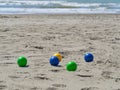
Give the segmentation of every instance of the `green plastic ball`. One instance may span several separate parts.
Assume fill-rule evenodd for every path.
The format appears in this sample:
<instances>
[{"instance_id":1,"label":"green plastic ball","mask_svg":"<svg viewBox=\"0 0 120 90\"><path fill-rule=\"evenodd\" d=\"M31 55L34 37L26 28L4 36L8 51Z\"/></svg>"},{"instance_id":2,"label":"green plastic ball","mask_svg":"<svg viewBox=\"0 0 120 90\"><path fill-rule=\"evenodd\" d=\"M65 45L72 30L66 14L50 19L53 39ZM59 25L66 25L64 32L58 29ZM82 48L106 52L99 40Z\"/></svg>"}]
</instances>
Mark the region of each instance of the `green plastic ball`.
<instances>
[{"instance_id":1,"label":"green plastic ball","mask_svg":"<svg viewBox=\"0 0 120 90\"><path fill-rule=\"evenodd\" d=\"M69 71L76 71L77 70L77 66L76 62L72 61L70 63L69 61L66 65L66 69Z\"/></svg>"},{"instance_id":2,"label":"green plastic ball","mask_svg":"<svg viewBox=\"0 0 120 90\"><path fill-rule=\"evenodd\" d=\"M20 56L17 60L17 62L18 66L23 67L25 67L27 64L27 60L24 56Z\"/></svg>"}]
</instances>

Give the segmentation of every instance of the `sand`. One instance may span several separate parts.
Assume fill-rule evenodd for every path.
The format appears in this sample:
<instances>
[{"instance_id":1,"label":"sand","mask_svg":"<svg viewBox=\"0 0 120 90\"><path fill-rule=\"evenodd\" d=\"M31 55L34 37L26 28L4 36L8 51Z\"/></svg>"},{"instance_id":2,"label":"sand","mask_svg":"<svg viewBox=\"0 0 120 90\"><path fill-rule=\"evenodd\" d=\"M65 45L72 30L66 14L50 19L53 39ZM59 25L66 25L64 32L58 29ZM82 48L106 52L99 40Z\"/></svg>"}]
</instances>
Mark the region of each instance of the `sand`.
<instances>
[{"instance_id":1,"label":"sand","mask_svg":"<svg viewBox=\"0 0 120 90\"><path fill-rule=\"evenodd\" d=\"M0 15L0 90L120 90L120 15ZM49 59L56 51L62 54L63 58L58 67L54 67L49 64ZM75 61L78 65L78 69L74 72L68 72L66 69L66 64L70 61ZM26 67L19 67L16 63L16 61L19 56L24 56L28 59L28 63ZM88 52L93 53L94 57L94 62L88 63L84 62L84 54Z\"/></svg>"}]
</instances>

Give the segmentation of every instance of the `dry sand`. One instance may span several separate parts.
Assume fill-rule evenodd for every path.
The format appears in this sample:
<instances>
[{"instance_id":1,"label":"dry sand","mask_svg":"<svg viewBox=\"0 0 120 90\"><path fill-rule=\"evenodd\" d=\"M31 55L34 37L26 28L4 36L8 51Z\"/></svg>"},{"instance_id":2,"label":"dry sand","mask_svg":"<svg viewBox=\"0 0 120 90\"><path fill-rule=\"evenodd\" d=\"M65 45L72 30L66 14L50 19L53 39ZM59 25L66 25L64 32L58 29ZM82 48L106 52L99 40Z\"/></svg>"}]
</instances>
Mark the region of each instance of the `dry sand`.
<instances>
[{"instance_id":1,"label":"dry sand","mask_svg":"<svg viewBox=\"0 0 120 90\"><path fill-rule=\"evenodd\" d=\"M120 15L0 15L0 90L120 90ZM49 59L55 52L60 52L64 57L59 67L54 67L49 64ZM76 61L78 65L78 69L74 72L70 72L66 71L66 67L65 66L67 62L72 60ZM28 60L28 67L20 68L16 63L17 57L24 55ZM86 63L83 58L84 54L88 52L93 53L95 58L93 63Z\"/></svg>"}]
</instances>

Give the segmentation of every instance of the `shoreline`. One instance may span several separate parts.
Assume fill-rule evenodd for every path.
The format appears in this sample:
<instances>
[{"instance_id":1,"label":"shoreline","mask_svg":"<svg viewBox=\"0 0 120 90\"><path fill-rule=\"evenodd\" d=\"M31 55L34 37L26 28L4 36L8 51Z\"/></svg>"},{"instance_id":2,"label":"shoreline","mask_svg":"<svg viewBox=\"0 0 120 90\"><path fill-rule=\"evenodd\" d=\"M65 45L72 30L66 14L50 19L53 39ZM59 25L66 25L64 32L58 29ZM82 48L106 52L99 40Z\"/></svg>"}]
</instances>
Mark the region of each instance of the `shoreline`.
<instances>
[{"instance_id":1,"label":"shoreline","mask_svg":"<svg viewBox=\"0 0 120 90\"><path fill-rule=\"evenodd\" d=\"M11 16L89 16L87 17L92 16L120 16L120 14L0 14L0 16L4 16L2 17L6 16L8 16L8 17ZM6 18L7 18L7 17L6 17Z\"/></svg>"},{"instance_id":2,"label":"shoreline","mask_svg":"<svg viewBox=\"0 0 120 90\"><path fill-rule=\"evenodd\" d=\"M1 15L120 15L120 14L108 13L91 13L85 14L83 13L79 14L81 13L76 14L78 13L74 14L68 14L70 13L66 14L63 14L65 13L57 14L58 13L54 14L56 13L51 14L53 13L46 14L42 13L44 14L36 13L32 13L34 14L0 14Z\"/></svg>"}]
</instances>

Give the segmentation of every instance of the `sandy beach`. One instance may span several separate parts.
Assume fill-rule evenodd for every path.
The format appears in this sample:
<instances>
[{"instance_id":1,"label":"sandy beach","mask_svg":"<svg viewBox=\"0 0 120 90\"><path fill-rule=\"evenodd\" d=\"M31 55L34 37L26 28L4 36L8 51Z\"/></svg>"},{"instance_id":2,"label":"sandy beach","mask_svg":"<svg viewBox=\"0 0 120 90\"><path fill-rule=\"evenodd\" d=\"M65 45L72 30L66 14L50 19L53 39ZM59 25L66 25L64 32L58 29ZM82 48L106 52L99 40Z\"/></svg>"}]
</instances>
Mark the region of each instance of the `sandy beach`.
<instances>
[{"instance_id":1,"label":"sandy beach","mask_svg":"<svg viewBox=\"0 0 120 90\"><path fill-rule=\"evenodd\" d=\"M89 15L91 14L85 15L61 15L53 14L49 15L0 15L0 90L120 90L120 15L107 15L103 14L99 15ZM59 67L55 67L51 66L49 62L49 58L56 52L61 53L63 57L62 61ZM70 61L75 61L78 65L78 69L74 72L68 72L66 69L66 64ZM16 61L19 56L25 56L28 61L27 67L19 67ZM88 63L84 61L84 54L88 52L93 53L94 57L94 62Z\"/></svg>"}]
</instances>

